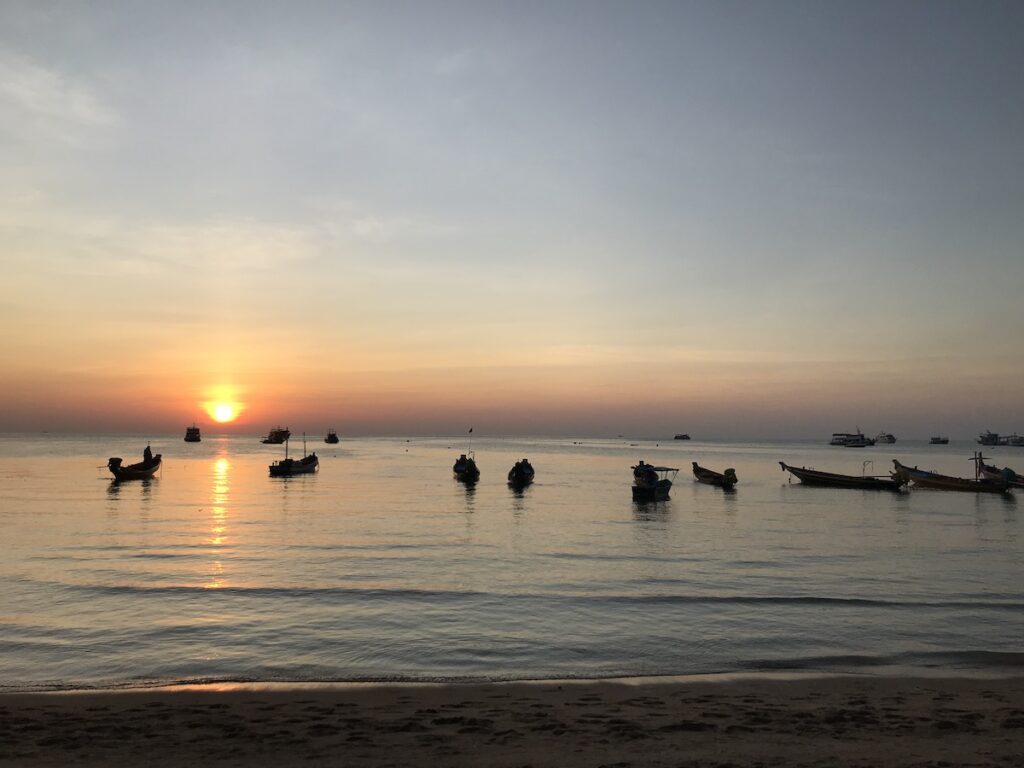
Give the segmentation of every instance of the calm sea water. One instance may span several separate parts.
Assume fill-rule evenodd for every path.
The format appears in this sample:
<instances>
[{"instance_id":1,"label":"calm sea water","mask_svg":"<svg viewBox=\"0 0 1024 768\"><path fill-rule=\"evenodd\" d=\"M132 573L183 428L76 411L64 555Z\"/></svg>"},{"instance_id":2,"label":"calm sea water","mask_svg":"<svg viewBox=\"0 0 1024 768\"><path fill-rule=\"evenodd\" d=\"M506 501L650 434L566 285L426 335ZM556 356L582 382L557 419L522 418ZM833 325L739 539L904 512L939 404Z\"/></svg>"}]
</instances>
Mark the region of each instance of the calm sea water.
<instances>
[{"instance_id":1,"label":"calm sea water","mask_svg":"<svg viewBox=\"0 0 1024 768\"><path fill-rule=\"evenodd\" d=\"M212 680L307 681L333 680L592 677L760 670L975 670L1019 673L1024 665L1024 512L1021 498L917 490L902 494L808 488L788 481L776 461L856 474L868 458L881 474L893 458L966 477L972 444L933 447L906 442L860 450L815 445L547 440L474 440L482 480L472 489L453 481L450 468L467 439L345 439L338 445L312 444L322 461L317 476L269 479L266 466L283 452L252 437L205 437L200 445L185 444L179 434L152 441L166 463L155 480L112 485L104 466L108 456L141 457L145 437L80 438L44 435L0 437L0 688L117 686ZM638 459L682 467L670 501L641 505L630 501L631 465ZM741 482L734 494L694 483L688 469L692 460L717 470L734 466ZM520 494L508 489L504 475L521 456L531 458L538 481ZM1024 449L993 448L994 462L1024 470Z\"/></svg>"}]
</instances>

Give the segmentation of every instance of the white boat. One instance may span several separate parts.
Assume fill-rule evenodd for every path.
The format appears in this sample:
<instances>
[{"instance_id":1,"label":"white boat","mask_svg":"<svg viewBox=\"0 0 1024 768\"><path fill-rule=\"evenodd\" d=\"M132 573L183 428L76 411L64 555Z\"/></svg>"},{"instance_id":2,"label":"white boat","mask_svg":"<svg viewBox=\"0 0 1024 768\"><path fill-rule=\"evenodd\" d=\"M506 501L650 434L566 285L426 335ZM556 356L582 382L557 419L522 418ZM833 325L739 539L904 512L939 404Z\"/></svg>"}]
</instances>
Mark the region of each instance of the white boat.
<instances>
[{"instance_id":1,"label":"white boat","mask_svg":"<svg viewBox=\"0 0 1024 768\"><path fill-rule=\"evenodd\" d=\"M879 444L893 444L896 442L896 438L893 434L885 432L881 432L875 437L875 442Z\"/></svg>"},{"instance_id":2,"label":"white boat","mask_svg":"<svg viewBox=\"0 0 1024 768\"><path fill-rule=\"evenodd\" d=\"M856 433L833 433L830 445L846 447L867 447L875 445L876 440L866 437L858 428ZM895 443L895 438L891 441Z\"/></svg>"}]
</instances>

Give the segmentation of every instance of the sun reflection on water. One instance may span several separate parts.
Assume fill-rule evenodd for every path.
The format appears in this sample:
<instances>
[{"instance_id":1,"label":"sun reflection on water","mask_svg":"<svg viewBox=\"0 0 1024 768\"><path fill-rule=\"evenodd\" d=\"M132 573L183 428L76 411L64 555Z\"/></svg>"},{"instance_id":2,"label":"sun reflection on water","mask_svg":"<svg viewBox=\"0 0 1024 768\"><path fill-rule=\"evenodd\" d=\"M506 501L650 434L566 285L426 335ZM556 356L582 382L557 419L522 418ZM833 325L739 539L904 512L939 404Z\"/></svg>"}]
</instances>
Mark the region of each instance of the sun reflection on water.
<instances>
[{"instance_id":1,"label":"sun reflection on water","mask_svg":"<svg viewBox=\"0 0 1024 768\"><path fill-rule=\"evenodd\" d=\"M213 481L211 515L208 544L213 547L223 547L227 541L227 506L229 498L229 476L231 468L231 464L227 457L222 455L217 458L213 465ZM213 551L214 560L211 564L208 576L209 581L204 586L209 589L217 589L223 586L224 569L220 549Z\"/></svg>"}]
</instances>

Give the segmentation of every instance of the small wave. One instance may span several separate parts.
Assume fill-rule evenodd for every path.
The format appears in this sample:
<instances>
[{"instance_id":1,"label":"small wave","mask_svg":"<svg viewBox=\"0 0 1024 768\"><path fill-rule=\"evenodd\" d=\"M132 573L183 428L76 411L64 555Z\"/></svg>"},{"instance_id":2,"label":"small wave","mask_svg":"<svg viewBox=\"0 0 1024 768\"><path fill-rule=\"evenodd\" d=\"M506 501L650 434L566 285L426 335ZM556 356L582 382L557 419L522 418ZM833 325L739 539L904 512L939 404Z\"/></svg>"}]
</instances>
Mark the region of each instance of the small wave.
<instances>
[{"instance_id":1,"label":"small wave","mask_svg":"<svg viewBox=\"0 0 1024 768\"><path fill-rule=\"evenodd\" d=\"M170 596L200 595L210 597L245 597L297 599L415 600L420 601L518 601L564 602L592 605L630 604L635 605L731 605L828 606L840 608L906 609L1024 611L1024 602L981 600L887 600L872 598L808 595L780 596L667 594L615 594L509 593L463 590L428 590L397 588L319 587L261 587L227 586L213 588L199 585L66 585L66 589L107 595Z\"/></svg>"},{"instance_id":2,"label":"small wave","mask_svg":"<svg viewBox=\"0 0 1024 768\"><path fill-rule=\"evenodd\" d=\"M895 666L902 667L990 669L997 668L1024 668L1024 653L980 650L951 650L952 651L905 652L889 655L862 655L850 654L782 659L760 659L752 660L743 665L746 670L817 670L826 669L888 667Z\"/></svg>"}]
</instances>

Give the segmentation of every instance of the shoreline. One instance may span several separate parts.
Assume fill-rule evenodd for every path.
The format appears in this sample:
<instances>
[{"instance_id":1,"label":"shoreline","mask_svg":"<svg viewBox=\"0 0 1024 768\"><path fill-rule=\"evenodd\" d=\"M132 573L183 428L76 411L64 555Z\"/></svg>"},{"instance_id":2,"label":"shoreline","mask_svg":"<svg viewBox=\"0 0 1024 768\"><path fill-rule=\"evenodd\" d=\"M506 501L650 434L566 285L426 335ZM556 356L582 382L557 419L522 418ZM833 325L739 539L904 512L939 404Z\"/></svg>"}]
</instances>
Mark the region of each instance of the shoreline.
<instances>
[{"instance_id":1,"label":"shoreline","mask_svg":"<svg viewBox=\"0 0 1024 768\"><path fill-rule=\"evenodd\" d=\"M274 683L188 685L158 688L0 693L0 764L35 766L79 765L238 766L340 765L509 766L713 766L798 765L845 766L1018 765L1024 763L1024 676L887 676L760 673L752 675L453 683L323 683L313 687Z\"/></svg>"},{"instance_id":2,"label":"shoreline","mask_svg":"<svg viewBox=\"0 0 1024 768\"><path fill-rule=\"evenodd\" d=\"M27 694L69 695L150 692L214 691L218 692L255 691L349 690L373 687L404 687L495 685L569 685L595 683L630 685L689 684L724 684L738 682L820 680L832 679L983 680L1024 679L1024 670L1018 668L956 669L900 667L858 671L809 669L778 669L699 673L531 678L470 677L448 678L385 678L302 680L215 679L209 678L175 681L110 684L4 686L0 683L0 697Z\"/></svg>"}]
</instances>

